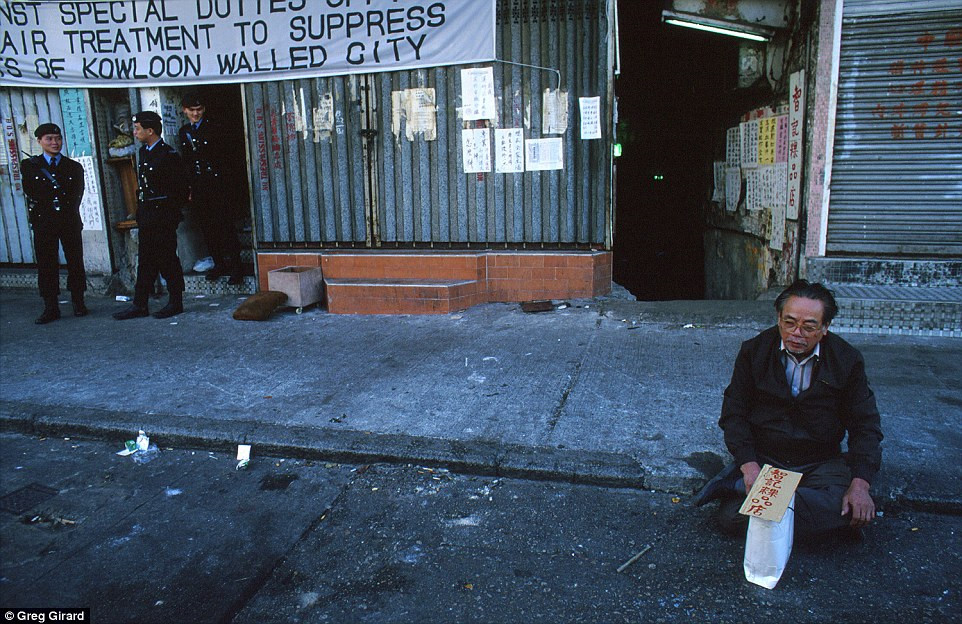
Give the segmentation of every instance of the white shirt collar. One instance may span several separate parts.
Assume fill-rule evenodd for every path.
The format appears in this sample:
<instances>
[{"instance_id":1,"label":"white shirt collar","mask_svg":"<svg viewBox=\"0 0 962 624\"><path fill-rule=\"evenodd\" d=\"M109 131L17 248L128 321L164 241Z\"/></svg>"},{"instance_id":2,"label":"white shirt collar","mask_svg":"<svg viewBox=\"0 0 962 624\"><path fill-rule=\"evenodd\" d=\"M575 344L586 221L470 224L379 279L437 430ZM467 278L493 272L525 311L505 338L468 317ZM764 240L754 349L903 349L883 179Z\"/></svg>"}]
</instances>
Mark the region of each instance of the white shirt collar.
<instances>
[{"instance_id":1,"label":"white shirt collar","mask_svg":"<svg viewBox=\"0 0 962 624\"><path fill-rule=\"evenodd\" d=\"M780 347L781 351L801 365L806 363L813 358L818 358L820 355L820 342L816 344L814 350L807 356L804 359L800 360L794 355L788 351L783 340L780 340Z\"/></svg>"}]
</instances>

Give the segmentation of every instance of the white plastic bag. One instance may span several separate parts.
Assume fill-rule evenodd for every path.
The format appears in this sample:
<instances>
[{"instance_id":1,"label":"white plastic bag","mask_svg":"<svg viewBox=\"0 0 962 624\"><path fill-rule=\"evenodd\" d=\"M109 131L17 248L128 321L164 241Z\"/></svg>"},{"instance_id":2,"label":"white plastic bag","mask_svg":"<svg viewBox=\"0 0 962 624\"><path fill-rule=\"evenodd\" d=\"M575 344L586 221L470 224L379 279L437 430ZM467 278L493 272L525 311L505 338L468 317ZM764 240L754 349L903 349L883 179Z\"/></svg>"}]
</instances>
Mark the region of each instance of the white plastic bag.
<instances>
[{"instance_id":1,"label":"white plastic bag","mask_svg":"<svg viewBox=\"0 0 962 624\"><path fill-rule=\"evenodd\" d=\"M795 495L793 495L781 521L775 522L750 516L746 540L744 563L745 576L748 581L769 589L773 589L781 577L791 553L793 543Z\"/></svg>"}]
</instances>

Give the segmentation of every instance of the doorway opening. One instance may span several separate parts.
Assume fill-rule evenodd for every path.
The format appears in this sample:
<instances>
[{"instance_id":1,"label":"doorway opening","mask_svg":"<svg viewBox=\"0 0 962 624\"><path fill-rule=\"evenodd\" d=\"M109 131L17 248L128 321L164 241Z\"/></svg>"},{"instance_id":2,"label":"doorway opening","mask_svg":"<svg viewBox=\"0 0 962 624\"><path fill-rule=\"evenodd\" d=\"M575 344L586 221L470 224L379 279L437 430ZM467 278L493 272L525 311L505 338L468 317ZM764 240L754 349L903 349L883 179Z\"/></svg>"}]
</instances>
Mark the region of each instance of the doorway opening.
<instances>
[{"instance_id":1,"label":"doorway opening","mask_svg":"<svg viewBox=\"0 0 962 624\"><path fill-rule=\"evenodd\" d=\"M665 25L661 20L662 3L618 0L621 53L621 74L615 85L618 102L618 140L624 149L618 161L613 278L640 300L704 299L705 295L705 256L704 249L705 213L712 189L712 162L717 146L725 143L716 139L743 110L745 96L737 91L739 43L733 38Z\"/></svg>"}]
</instances>

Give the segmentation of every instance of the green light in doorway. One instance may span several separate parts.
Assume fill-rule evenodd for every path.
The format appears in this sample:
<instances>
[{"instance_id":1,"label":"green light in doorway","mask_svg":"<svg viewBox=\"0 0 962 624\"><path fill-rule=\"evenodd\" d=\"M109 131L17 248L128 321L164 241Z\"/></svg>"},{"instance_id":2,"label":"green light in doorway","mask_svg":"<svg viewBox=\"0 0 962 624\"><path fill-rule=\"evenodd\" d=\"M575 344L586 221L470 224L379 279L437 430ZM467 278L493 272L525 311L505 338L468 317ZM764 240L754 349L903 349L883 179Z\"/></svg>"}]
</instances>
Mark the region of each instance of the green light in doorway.
<instances>
[{"instance_id":1,"label":"green light in doorway","mask_svg":"<svg viewBox=\"0 0 962 624\"><path fill-rule=\"evenodd\" d=\"M621 156L622 154L622 145L619 143L617 143L613 145L613 156L616 158Z\"/></svg>"},{"instance_id":2,"label":"green light in doorway","mask_svg":"<svg viewBox=\"0 0 962 624\"><path fill-rule=\"evenodd\" d=\"M654 175L653 178L656 181L662 181L664 180L664 176L662 175Z\"/></svg>"}]
</instances>

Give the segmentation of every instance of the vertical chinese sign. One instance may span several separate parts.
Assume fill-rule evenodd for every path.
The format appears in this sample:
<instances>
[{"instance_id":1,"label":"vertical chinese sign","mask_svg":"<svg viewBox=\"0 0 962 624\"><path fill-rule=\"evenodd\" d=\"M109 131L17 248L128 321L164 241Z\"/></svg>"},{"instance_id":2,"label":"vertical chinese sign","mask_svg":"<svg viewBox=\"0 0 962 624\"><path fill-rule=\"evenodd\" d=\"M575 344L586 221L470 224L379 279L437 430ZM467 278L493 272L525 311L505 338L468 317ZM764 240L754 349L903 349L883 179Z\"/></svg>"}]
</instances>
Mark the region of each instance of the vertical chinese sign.
<instances>
[{"instance_id":1,"label":"vertical chinese sign","mask_svg":"<svg viewBox=\"0 0 962 624\"><path fill-rule=\"evenodd\" d=\"M788 219L798 219L800 198L803 148L803 128L805 112L804 70L790 74L789 126L788 131L788 191L786 213Z\"/></svg>"}]
</instances>

